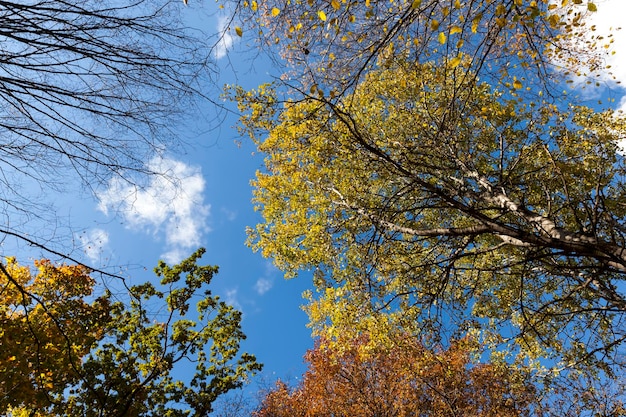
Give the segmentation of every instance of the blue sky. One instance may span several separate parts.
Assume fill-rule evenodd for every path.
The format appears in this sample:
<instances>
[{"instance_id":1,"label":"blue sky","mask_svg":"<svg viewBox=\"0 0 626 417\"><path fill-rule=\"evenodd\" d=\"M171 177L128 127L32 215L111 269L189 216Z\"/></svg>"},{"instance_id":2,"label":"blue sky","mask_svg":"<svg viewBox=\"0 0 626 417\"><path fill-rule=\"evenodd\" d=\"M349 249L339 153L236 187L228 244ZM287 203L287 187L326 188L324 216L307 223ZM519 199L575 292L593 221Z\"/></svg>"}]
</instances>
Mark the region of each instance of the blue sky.
<instances>
[{"instance_id":1,"label":"blue sky","mask_svg":"<svg viewBox=\"0 0 626 417\"><path fill-rule=\"evenodd\" d=\"M304 370L302 356L313 344L306 326L307 318L300 308L302 292L312 286L307 274L287 282L271 263L245 246L245 228L256 224L259 218L252 205L250 180L263 163L263 155L256 153L253 144L245 138L239 138L233 127L236 123L235 116L226 114L219 127L203 131L201 123L193 126L178 126L181 137L188 145L183 152L171 153L166 150L162 156L145 162L147 166L171 173L174 180L159 178L143 179L145 188L138 192L122 183L112 182L100 188L96 199L86 194L67 195L63 202L58 203L58 212L72 224L75 242L84 261L97 267L112 268L123 265L123 272L139 282L152 278L151 270L160 258L175 263L202 245L208 250L203 262L220 266L220 271L212 285L214 292L244 312L244 332L249 336L244 348L265 364L264 375L266 379L298 377ZM238 83L250 89L280 74L281 68L273 68L260 57L250 58L256 51L242 41L225 27L226 20L210 10L215 4L193 5L191 0L186 15L195 18L198 7L207 9L195 23L208 33L226 30L225 35L215 51L219 72L216 83ZM618 26L626 13L626 1L622 0L597 1L599 11L593 22L600 30ZM626 51L625 30L613 33L616 40L612 47L618 54L606 56L616 71L615 75L626 83L626 58L619 51ZM623 97L623 90L613 89L613 96ZM626 100L616 103L626 109Z\"/></svg>"},{"instance_id":2,"label":"blue sky","mask_svg":"<svg viewBox=\"0 0 626 417\"><path fill-rule=\"evenodd\" d=\"M264 365L262 379L295 378L305 370L301 356L313 345L307 325L307 316L301 309L303 291L311 286L306 274L299 279L286 281L270 261L251 251L245 244L247 226L254 226L260 217L251 204L252 190L250 181L263 164L263 157L249 140L239 137L235 128L237 117L226 114L219 127L212 125L204 131L202 122L194 122L194 126L181 126L177 129L186 145L183 152L170 153L146 162L147 167L171 174L172 178L143 178L144 189L138 191L124 183L112 181L97 194L98 201L82 201L81 219L85 228L77 237L88 262L97 266L126 265L125 272L138 282L152 278L150 272L159 258L174 264L201 246L208 250L202 262L218 265L221 270L210 286L216 294L242 311L244 331L248 337L242 349L254 354ZM271 68L258 57L251 63L246 45L240 44L227 31L215 51L219 69L217 84L235 83L251 88L270 80L280 69ZM203 17L200 23L208 34L225 29L223 16L216 14ZM207 104L206 115L213 115L214 109Z\"/></svg>"}]
</instances>

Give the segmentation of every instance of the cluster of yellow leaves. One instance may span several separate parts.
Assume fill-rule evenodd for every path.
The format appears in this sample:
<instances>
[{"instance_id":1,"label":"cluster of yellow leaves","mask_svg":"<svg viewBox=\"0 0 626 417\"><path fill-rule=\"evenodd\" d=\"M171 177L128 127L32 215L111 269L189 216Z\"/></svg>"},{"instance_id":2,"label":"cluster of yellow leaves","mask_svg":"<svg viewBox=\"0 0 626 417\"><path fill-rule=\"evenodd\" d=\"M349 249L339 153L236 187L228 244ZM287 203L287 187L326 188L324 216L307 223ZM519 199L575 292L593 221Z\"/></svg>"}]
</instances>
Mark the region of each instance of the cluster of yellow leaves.
<instances>
[{"instance_id":1,"label":"cluster of yellow leaves","mask_svg":"<svg viewBox=\"0 0 626 417\"><path fill-rule=\"evenodd\" d=\"M266 170L257 174L254 199L265 221L249 232L252 246L271 259L291 278L300 270L314 270L319 291L317 300L310 293L308 309L315 334L342 345L342 338L365 332L383 340L390 328L399 327L412 331L437 332L438 308L449 312L448 323L454 322L452 312L463 312L456 323L459 329L477 329L493 347L519 353L519 362L549 356L568 359L584 357L586 351L560 341L600 324L597 343L611 345L611 320L594 313L587 314L574 326L571 317L603 300L590 288L580 289L578 280L571 280L568 269L554 272L552 263L528 261L527 244L514 244L484 226L489 222L533 239L543 238L544 231L529 223L525 206L582 236L592 226L596 235L610 241L615 226L611 221L603 221L592 211L610 209L613 216L625 216L626 208L617 204L625 192L613 182L618 178L616 140L624 129L624 120L611 112L597 113L587 108L573 106L565 111L544 102L540 107L519 104L515 97L475 81L474 74L460 72L460 68L405 65L369 73L353 94L334 104L316 96L272 111L260 111L259 103L277 103L271 91L239 95L245 128L266 155ZM505 320L519 330L519 337L502 338L496 324ZM512 200L510 212L498 207L490 183L504 194L497 198ZM452 232L467 228L485 231L455 238ZM605 197L602 207L595 202L599 192ZM575 290L576 297L560 298Z\"/></svg>"},{"instance_id":2,"label":"cluster of yellow leaves","mask_svg":"<svg viewBox=\"0 0 626 417\"><path fill-rule=\"evenodd\" d=\"M381 341L395 328L436 333L438 323L454 323L459 331L474 330L490 347L518 354L517 361L537 364L544 358L593 373L610 362L624 336L620 321L607 310L624 310L624 296L619 290L626 264L623 253L626 177L615 147L626 129L623 116L576 106L561 95L563 74L587 75L606 69L600 56L612 40L598 37L585 19L599 7L591 0L483 0L477 1L367 0L361 3L341 0L272 1L242 10L242 20L256 23L263 45L276 45L290 65L286 75L289 101L280 109L272 92L237 93L244 129L267 155L265 170L257 174L255 201L264 221L250 232L250 243L291 277L301 270L314 270L318 298L309 293L307 309L315 335L327 338L339 352L354 335L366 333ZM502 336L501 323L511 324L510 335Z\"/></svg>"},{"instance_id":3,"label":"cluster of yellow leaves","mask_svg":"<svg viewBox=\"0 0 626 417\"><path fill-rule=\"evenodd\" d=\"M108 319L108 303L100 298L89 304L84 299L92 294L94 282L87 269L81 266L54 266L48 260L35 261L35 272L10 258L0 275L0 410L5 411L7 407L25 405L32 409L48 406L55 395L62 395L67 384L78 380L81 359L103 335L103 329Z\"/></svg>"}]
</instances>

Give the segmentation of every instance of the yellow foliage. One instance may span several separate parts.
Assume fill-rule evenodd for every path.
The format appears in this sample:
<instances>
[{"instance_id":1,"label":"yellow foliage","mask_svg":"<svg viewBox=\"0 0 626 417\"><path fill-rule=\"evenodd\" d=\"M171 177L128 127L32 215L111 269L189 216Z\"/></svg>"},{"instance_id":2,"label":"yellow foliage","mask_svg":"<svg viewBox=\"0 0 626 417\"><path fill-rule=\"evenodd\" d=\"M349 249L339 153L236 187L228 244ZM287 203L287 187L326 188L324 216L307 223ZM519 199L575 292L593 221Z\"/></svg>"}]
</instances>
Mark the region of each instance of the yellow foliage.
<instances>
[{"instance_id":1,"label":"yellow foliage","mask_svg":"<svg viewBox=\"0 0 626 417\"><path fill-rule=\"evenodd\" d=\"M8 258L0 277L0 325L2 329L0 339L0 412L10 406L25 404L33 408L46 407L55 395L61 395L68 382L78 380L76 365L102 336L102 329L107 323L109 304L100 298L89 304L84 301L84 297L91 295L94 283L87 269L81 266L53 265L47 260L35 260L35 270L19 265L14 258Z\"/></svg>"}]
</instances>

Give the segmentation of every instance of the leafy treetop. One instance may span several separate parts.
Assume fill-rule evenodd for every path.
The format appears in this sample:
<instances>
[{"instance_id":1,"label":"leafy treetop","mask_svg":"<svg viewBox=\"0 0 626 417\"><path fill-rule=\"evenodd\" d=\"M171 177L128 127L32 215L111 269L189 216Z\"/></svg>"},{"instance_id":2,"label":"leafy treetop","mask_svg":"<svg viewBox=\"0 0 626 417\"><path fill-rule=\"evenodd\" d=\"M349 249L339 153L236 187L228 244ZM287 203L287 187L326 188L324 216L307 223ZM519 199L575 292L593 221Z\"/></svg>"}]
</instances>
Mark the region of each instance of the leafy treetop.
<instances>
[{"instance_id":1,"label":"leafy treetop","mask_svg":"<svg viewBox=\"0 0 626 417\"><path fill-rule=\"evenodd\" d=\"M33 276L28 268L20 266L11 260L2 268L0 314L1 325L0 384L0 412L5 413L50 416L206 416L212 409L212 404L218 396L241 386L248 376L261 369L254 356L240 352L240 341L246 338L240 327L241 313L215 296L206 288L217 271L216 267L196 264L205 250L199 250L190 257L174 267L161 262L154 271L160 280L160 287L147 283L129 287L130 303L119 301L109 292L91 302L94 281L84 267L62 265L57 267L46 261L37 261L38 273ZM183 379L177 377L181 365L194 367L193 373ZM198 313L193 317L189 310L193 302Z\"/></svg>"}]
</instances>

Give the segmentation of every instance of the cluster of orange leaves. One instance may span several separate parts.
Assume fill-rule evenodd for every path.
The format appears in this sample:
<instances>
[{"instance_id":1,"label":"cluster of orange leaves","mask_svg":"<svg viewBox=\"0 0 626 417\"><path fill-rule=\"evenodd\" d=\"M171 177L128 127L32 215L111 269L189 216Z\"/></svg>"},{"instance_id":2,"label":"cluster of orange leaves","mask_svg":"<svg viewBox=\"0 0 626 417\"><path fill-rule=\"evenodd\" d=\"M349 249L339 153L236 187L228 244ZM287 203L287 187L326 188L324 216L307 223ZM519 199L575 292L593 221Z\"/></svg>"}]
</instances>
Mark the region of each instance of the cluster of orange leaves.
<instances>
[{"instance_id":1,"label":"cluster of orange leaves","mask_svg":"<svg viewBox=\"0 0 626 417\"><path fill-rule=\"evenodd\" d=\"M392 347L363 348L370 345L365 337L361 337L345 350L339 353L326 348L323 339L306 356L309 367L300 384L293 389L281 381L266 396L254 417L375 416L395 417L414 416L444 416L511 417L527 415L535 405L536 392L527 375L504 364L476 364L473 360L477 345L467 338L453 343L446 349L432 350L425 347L414 338L400 335Z\"/></svg>"}]
</instances>

